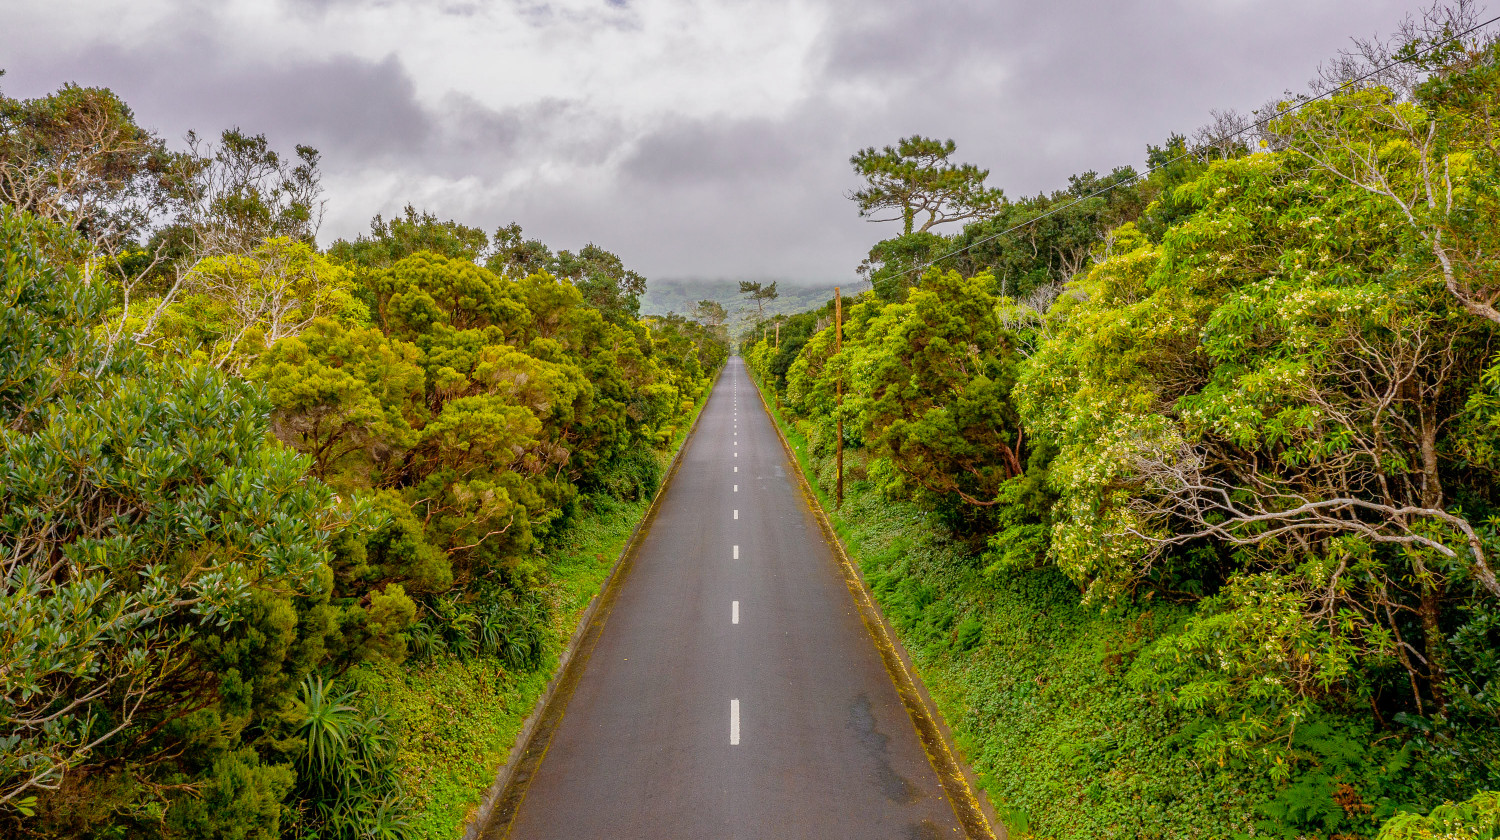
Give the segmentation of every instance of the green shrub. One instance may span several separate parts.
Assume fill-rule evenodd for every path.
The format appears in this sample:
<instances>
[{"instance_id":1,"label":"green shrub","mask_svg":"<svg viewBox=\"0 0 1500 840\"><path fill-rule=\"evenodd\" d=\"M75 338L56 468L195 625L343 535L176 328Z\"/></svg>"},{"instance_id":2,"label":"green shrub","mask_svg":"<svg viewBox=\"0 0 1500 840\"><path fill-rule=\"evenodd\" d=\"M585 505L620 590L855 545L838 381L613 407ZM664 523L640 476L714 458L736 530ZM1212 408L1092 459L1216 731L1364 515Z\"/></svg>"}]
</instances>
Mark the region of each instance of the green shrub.
<instances>
[{"instance_id":1,"label":"green shrub","mask_svg":"<svg viewBox=\"0 0 1500 840\"><path fill-rule=\"evenodd\" d=\"M1433 808L1429 815L1403 814L1391 818L1380 830L1376 840L1493 840L1500 837L1500 793L1486 790L1461 803L1446 803Z\"/></svg>"}]
</instances>

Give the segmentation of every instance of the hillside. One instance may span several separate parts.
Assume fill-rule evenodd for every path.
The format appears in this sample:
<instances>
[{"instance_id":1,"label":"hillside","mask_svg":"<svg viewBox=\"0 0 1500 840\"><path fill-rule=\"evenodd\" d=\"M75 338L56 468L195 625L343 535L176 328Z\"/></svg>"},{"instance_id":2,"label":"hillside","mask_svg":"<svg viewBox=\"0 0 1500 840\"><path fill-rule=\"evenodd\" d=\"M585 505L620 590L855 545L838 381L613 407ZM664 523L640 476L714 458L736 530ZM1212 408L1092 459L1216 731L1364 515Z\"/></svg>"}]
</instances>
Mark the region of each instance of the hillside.
<instances>
[{"instance_id":1,"label":"hillside","mask_svg":"<svg viewBox=\"0 0 1500 840\"><path fill-rule=\"evenodd\" d=\"M756 310L755 304L739 294L737 280L710 280L689 278L650 279L646 291L641 297L641 315L664 315L672 312L688 314L699 300L709 299L724 305L730 314L730 328L736 331L744 326ZM766 315L790 315L819 307L833 296L834 284L793 285L783 280L778 283L779 297L765 306ZM868 289L868 283L851 279L842 287L846 296Z\"/></svg>"}]
</instances>

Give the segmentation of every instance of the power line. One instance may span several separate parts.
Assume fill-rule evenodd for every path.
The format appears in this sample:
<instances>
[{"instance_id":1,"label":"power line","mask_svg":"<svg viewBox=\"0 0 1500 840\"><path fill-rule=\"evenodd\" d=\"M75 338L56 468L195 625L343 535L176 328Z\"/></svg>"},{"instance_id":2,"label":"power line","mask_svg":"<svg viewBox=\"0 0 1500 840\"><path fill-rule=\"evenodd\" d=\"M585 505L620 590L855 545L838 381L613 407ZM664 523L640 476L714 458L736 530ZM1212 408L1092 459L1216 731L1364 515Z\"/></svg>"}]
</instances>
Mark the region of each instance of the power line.
<instances>
[{"instance_id":1,"label":"power line","mask_svg":"<svg viewBox=\"0 0 1500 840\"><path fill-rule=\"evenodd\" d=\"M1468 29L1433 44L1408 58L1397 59L1286 109L1260 119L1234 132L1212 139L1208 145L1218 145L1266 124L1273 119L1280 118L1376 76L1397 65L1415 61L1436 50L1500 20L1500 14ZM959 249L899 273L898 277L925 270L942 261L964 253L977 246L1004 236L1122 186L1144 179L1155 172L1194 155L1194 151L1187 151L1131 177L1117 181L1042 214L970 243Z\"/></svg>"}]
</instances>

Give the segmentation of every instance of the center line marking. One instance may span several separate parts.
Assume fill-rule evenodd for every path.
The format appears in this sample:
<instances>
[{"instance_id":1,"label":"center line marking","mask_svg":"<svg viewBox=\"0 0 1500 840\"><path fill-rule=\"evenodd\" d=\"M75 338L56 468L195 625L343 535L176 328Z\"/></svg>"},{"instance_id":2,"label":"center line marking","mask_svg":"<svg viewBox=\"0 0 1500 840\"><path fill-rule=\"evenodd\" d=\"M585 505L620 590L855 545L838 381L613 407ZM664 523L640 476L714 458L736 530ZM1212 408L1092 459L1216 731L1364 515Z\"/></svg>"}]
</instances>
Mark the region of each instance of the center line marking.
<instances>
[{"instance_id":1,"label":"center line marking","mask_svg":"<svg viewBox=\"0 0 1500 840\"><path fill-rule=\"evenodd\" d=\"M739 559L739 549L738 545L733 545L733 550L732 559Z\"/></svg>"},{"instance_id":2,"label":"center line marking","mask_svg":"<svg viewBox=\"0 0 1500 840\"><path fill-rule=\"evenodd\" d=\"M739 518L737 509L736 508L733 512L733 517L736 521Z\"/></svg>"},{"instance_id":3,"label":"center line marking","mask_svg":"<svg viewBox=\"0 0 1500 840\"><path fill-rule=\"evenodd\" d=\"M730 705L730 746L740 745L740 707L738 698L732 698Z\"/></svg>"},{"instance_id":4,"label":"center line marking","mask_svg":"<svg viewBox=\"0 0 1500 840\"><path fill-rule=\"evenodd\" d=\"M738 485L734 483L733 488L733 492L737 492L738 490Z\"/></svg>"},{"instance_id":5,"label":"center line marking","mask_svg":"<svg viewBox=\"0 0 1500 840\"><path fill-rule=\"evenodd\" d=\"M732 623L736 625L739 623L739 601L735 599L732 603Z\"/></svg>"}]
</instances>

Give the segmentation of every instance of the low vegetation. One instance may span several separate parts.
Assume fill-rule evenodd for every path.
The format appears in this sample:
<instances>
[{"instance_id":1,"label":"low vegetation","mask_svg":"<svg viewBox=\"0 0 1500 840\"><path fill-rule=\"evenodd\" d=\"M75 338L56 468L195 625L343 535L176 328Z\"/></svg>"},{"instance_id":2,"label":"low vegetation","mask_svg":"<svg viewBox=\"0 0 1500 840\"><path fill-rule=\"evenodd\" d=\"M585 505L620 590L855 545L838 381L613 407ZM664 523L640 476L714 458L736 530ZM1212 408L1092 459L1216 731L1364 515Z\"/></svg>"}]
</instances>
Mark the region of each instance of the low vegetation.
<instances>
[{"instance_id":1,"label":"low vegetation","mask_svg":"<svg viewBox=\"0 0 1500 840\"><path fill-rule=\"evenodd\" d=\"M1490 112L1500 90L1500 49L1494 40L1451 38L1470 24L1461 5L1412 22L1392 44L1365 44L1331 71L1325 99L1270 103L1259 126L1227 114L1238 133L1173 138L1150 152L1151 172L1084 173L1054 195L1001 203L978 169L949 162L953 146L915 138L852 160L871 187L854 195L864 212L904 221L902 234L875 247L866 266L875 290L845 300L837 326L832 303L784 322L779 342L747 333L741 348L770 400L782 406L826 492L840 442L848 460L849 493L840 516L875 593L918 660L1011 828L1045 837L1262 835L1327 838L1411 834L1471 814L1488 815L1500 780L1500 584L1496 584L1495 366L1498 136ZM959 235L943 236L928 227L977 215ZM1394 60L1397 68L1336 87Z\"/></svg>"},{"instance_id":2,"label":"low vegetation","mask_svg":"<svg viewBox=\"0 0 1500 840\"><path fill-rule=\"evenodd\" d=\"M664 454L680 436L728 353L723 332L677 316L638 317L644 280L598 246L556 253L511 225L493 235L409 209L398 219L375 218L368 235L320 250L313 239L321 206L316 150L282 159L262 137L232 131L177 152L135 125L131 111L109 91L70 86L39 100L0 99L0 577L0 834L10 837L449 837L487 784L554 665L569 625L608 567L573 555L611 553L660 482Z\"/></svg>"},{"instance_id":3,"label":"low vegetation","mask_svg":"<svg viewBox=\"0 0 1500 840\"><path fill-rule=\"evenodd\" d=\"M33 101L0 97L0 836L23 838L407 838L452 836L477 803L728 355L730 330L864 572L1015 837L1485 838L1500 832L1500 121L1500 48L1464 0L1409 20L1390 42L1358 42L1308 92L1147 148L1148 169L1082 173L1053 193L1012 201L948 142L916 135L853 155L860 215L901 225L858 269L869 290L793 315L802 294L768 279L701 293L642 317L646 280L601 246L556 251L511 224L491 233L409 207L360 236L319 247L320 153L235 129L174 148L142 126L112 91L71 85ZM837 453L846 459L845 498L835 494Z\"/></svg>"}]
</instances>

